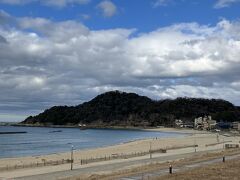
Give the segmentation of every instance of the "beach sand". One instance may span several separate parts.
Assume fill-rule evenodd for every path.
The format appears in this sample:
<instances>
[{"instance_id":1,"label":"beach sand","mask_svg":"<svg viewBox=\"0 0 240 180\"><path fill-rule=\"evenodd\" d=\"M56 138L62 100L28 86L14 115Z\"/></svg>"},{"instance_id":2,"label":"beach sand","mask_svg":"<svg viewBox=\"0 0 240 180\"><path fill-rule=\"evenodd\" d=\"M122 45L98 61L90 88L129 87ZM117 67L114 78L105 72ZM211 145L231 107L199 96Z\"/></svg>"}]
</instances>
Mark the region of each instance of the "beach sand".
<instances>
[{"instance_id":1,"label":"beach sand","mask_svg":"<svg viewBox=\"0 0 240 180\"><path fill-rule=\"evenodd\" d=\"M211 133L202 131L188 130L183 130L168 128L159 128L157 129L149 129L153 131L172 132L177 132L186 133L185 137L165 138L159 138L138 140L130 142L107 147L85 150L75 150L73 156L74 154L74 165L80 165L81 160L84 159L96 158L120 155L121 154L127 154L143 152L147 152L151 148L152 150L159 149L167 149L167 153L158 153L158 155L162 156L174 154L181 154L195 151L195 147L182 148L188 146L199 145L196 147L196 151L219 150L223 149L223 141L230 143L239 144L240 138L239 136L227 136L219 135L219 136L215 133ZM3 168L7 166L11 166L35 163L41 163L45 160L46 161L53 161L71 158L71 152L70 152L38 156L34 156L14 158L6 158L0 159L0 168ZM15 174L15 177L31 175L31 171L27 171L26 169L17 169L18 173L12 173L14 171L6 171L0 172L1 177L13 178ZM69 168L69 164L62 165L58 165L53 168L48 167L49 172L60 171ZM43 166L41 172L41 168L39 168L39 174L46 173ZM108 163L108 161L105 161L101 163ZM84 166L91 166L91 164L87 164L89 165ZM141 158L147 158L145 157L138 157ZM117 161L122 161L118 159ZM155 154L152 155L155 156Z\"/></svg>"}]
</instances>

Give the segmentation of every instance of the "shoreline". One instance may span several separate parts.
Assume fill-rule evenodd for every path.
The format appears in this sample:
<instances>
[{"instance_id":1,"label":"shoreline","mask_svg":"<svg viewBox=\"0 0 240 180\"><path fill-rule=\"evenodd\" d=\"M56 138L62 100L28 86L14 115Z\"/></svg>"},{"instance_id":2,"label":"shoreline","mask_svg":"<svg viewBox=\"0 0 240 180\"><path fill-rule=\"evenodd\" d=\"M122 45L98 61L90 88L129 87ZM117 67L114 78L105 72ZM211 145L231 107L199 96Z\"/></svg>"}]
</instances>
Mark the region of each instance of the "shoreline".
<instances>
[{"instance_id":1,"label":"shoreline","mask_svg":"<svg viewBox=\"0 0 240 180\"><path fill-rule=\"evenodd\" d=\"M78 167L81 168L94 166L121 162L125 161L140 160L149 159L149 154L150 150L154 152L159 149L166 149L166 153L162 152L153 153L153 157L160 157L180 155L188 153L192 153L197 150L197 152L219 151L223 151L223 145L227 143L232 143L239 144L240 137L228 136L230 137L224 137L223 135L219 135L219 142L216 135L216 134L209 132L191 133L185 130L181 130L181 132L185 132L186 136L174 137L166 137L154 139L150 138L132 141L115 145L90 149L82 150L74 150L73 154L74 160L74 167ZM42 173L55 172L63 170L69 169L69 164L64 164L56 165L52 164L47 166L43 166L37 167L37 166L20 169L15 169L8 171L1 171L1 168L23 166L27 167L27 165L46 162L51 162L71 159L71 151L63 153L56 153L48 155L32 156L12 158L4 158L0 159L0 172L6 174L6 178L7 177L15 178L18 173L20 177ZM105 160L97 161L90 161L93 159L102 158L103 160L105 156ZM82 160L89 160L89 163L81 165ZM174 132L179 131L178 129L173 129L169 132ZM136 154L140 153L140 155L135 156L130 156L135 153ZM163 128L155 129L155 131L162 130ZM164 128L165 132L171 130L171 129L166 129ZM149 152L146 154L141 155L144 152ZM113 157L120 156L120 158L115 158ZM44 172L42 171L44 168ZM126 154L127 158L125 156Z\"/></svg>"},{"instance_id":2,"label":"shoreline","mask_svg":"<svg viewBox=\"0 0 240 180\"><path fill-rule=\"evenodd\" d=\"M189 128L183 128L165 127L146 127L122 126L102 126L90 125L92 126L87 126L87 128L82 130L92 130L90 129L97 130L97 129L104 130L122 130L139 131L143 131L158 132L171 133L190 134L198 133L200 134L211 133L213 132L205 131L201 131ZM80 127L76 125L45 125L37 124L39 125L27 124L16 124L12 125L8 125L8 126L21 127L27 127L50 128L69 128L80 129Z\"/></svg>"},{"instance_id":3,"label":"shoreline","mask_svg":"<svg viewBox=\"0 0 240 180\"><path fill-rule=\"evenodd\" d=\"M174 138L179 139L177 138L182 138L184 137L193 135L193 133L188 131L184 130L179 131L179 129L171 128L164 128L164 130L161 128L142 129L132 129L128 128L128 129L121 128L117 128L115 127L114 129L109 127L110 128L88 128L91 129L98 129L105 130L103 129L110 130L122 130L141 131L156 132L169 133L173 133L179 135L178 137L157 137L158 140L163 139ZM88 151L96 150L97 149L114 147L137 142L142 141L146 141L151 140L156 138L154 137L151 138L145 137L142 138L125 141L118 143L110 145L106 145L95 147L86 148L80 149L74 149L75 152ZM0 161L4 159L16 159L21 158L36 157L49 156L61 154L65 154L69 152L70 151L59 151L61 152L48 153L44 154L32 155L23 155L12 157L0 157ZM50 128L48 127L41 127L44 128ZM24 127L26 126L22 126L20 127ZM26 127L30 127L32 126L28 126ZM68 128L70 127L66 127L64 128ZM55 127L50 127L53 128ZM60 128L62 127L57 127ZM35 125L34 127L36 127Z\"/></svg>"},{"instance_id":4,"label":"shoreline","mask_svg":"<svg viewBox=\"0 0 240 180\"><path fill-rule=\"evenodd\" d=\"M92 130L90 129L97 130L97 129L104 130L122 130L141 131L147 131L158 132L175 133L192 134L196 134L194 133L201 134L214 134L218 133L220 134L225 133L229 133L229 131L224 131L224 130L219 133L219 132L208 131L204 130L199 130L192 128L183 128L169 127L161 126L157 127L147 126L116 126L98 125L87 125L86 129L82 129L83 130ZM31 124L13 123L15 124L1 125L0 126L7 126L12 127L10 126L17 127L27 127L50 128L68 128L81 129L78 125L53 125L35 124Z\"/></svg>"},{"instance_id":5,"label":"shoreline","mask_svg":"<svg viewBox=\"0 0 240 180\"><path fill-rule=\"evenodd\" d=\"M194 132L192 132L196 130L181 129L171 128L153 128L149 129L126 129L127 130L147 131L157 132L170 133L176 133L180 135L181 136L175 137L157 137L157 139L153 138L144 138L138 139L122 142L115 144L90 148L80 149L74 149L74 152L79 153L83 152L85 153L89 151L96 151L100 149L108 149L115 148L119 146L128 146L134 144L138 144L144 142L152 141L157 140L161 141L162 140L172 139L176 140L181 139L187 137L192 137L194 134ZM31 155L11 157L6 157L0 158L0 167L1 165L1 161L3 160L28 158L32 158L49 157L57 155L59 156L68 154L70 152L68 151L63 151L61 152L49 153L37 155ZM212 134L214 133L208 133L200 131L199 135ZM111 129L113 128L95 128L98 129ZM125 130L125 129L112 129L114 130Z\"/></svg>"},{"instance_id":6,"label":"shoreline","mask_svg":"<svg viewBox=\"0 0 240 180\"><path fill-rule=\"evenodd\" d=\"M204 136L216 136L216 133L211 132L207 131L200 131L192 129L184 129L170 128L166 128L160 127L162 128L158 128L134 129L121 129L117 128L112 130L128 130L147 131L157 132L170 133L175 133L181 135L177 137L157 137L155 140L155 137L153 138L144 138L131 140L110 145L94 147L90 148L79 149L75 149L74 152L79 153L84 152L85 155L86 153L87 152L92 151L96 151L100 149L108 149L115 148L121 146L132 146L132 144L140 144L143 142L153 141L156 140L160 141L165 141L169 139L176 141L180 139L189 138L193 138L193 136L199 136L197 137ZM22 155L14 157L4 157L0 158L0 168L1 166L1 161L4 160L9 159L36 158L45 157L49 157L57 155L62 156L60 155L65 155L69 153L69 151L63 151L61 152L49 153L37 155ZM94 128L97 129L113 129L112 128L108 127L110 128ZM176 143L169 143L173 146L175 145L173 144L178 144L178 142L174 142ZM231 136L228 137L231 138ZM67 128L69 127L64 127Z\"/></svg>"},{"instance_id":7,"label":"shoreline","mask_svg":"<svg viewBox=\"0 0 240 180\"><path fill-rule=\"evenodd\" d=\"M159 127L145 126L129 126L125 125L121 126L115 126L101 125L97 125L91 124L93 125L88 125L87 124L86 129L105 129L122 130L146 130L159 129ZM53 128L81 128L77 125L53 125L35 124L31 124L15 123L17 124L5 125L8 126L25 127L36 127ZM177 128L164 127L160 127L163 128L175 129Z\"/></svg>"},{"instance_id":8,"label":"shoreline","mask_svg":"<svg viewBox=\"0 0 240 180\"><path fill-rule=\"evenodd\" d=\"M141 131L149 131L156 132L175 133L192 134L196 134L194 133L201 134L210 134L214 133L214 132L203 130L196 130L192 128L185 128L167 127L163 126L159 127L145 126L146 127L136 126L116 126L98 125L87 125L85 130L93 129L93 130L97 129L106 130L122 130ZM53 125L35 124L26 124L18 123L16 124L8 125L6 126L25 127L30 127L49 128L75 128L79 129L81 128L77 125Z\"/></svg>"}]
</instances>

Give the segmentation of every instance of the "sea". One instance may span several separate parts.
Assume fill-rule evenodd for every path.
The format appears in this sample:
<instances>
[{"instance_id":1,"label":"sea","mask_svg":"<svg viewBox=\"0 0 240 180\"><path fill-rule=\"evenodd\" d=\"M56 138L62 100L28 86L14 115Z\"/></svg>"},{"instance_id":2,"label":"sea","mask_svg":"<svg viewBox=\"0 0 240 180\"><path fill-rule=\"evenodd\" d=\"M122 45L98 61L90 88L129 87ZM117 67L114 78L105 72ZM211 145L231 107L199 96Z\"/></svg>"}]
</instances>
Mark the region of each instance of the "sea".
<instances>
[{"instance_id":1,"label":"sea","mask_svg":"<svg viewBox=\"0 0 240 180\"><path fill-rule=\"evenodd\" d=\"M25 131L28 133L20 134L0 134L0 158L9 158L14 157L33 156L51 154L63 152L69 152L73 146L74 150L92 149L93 148L102 147L119 144L131 141L142 139L150 138L154 138L177 137L184 136L187 134L168 132L160 132L140 130L97 129L91 129L81 130L77 128L58 128L36 127L27 127L5 126L0 126L0 132L20 132Z\"/></svg>"}]
</instances>

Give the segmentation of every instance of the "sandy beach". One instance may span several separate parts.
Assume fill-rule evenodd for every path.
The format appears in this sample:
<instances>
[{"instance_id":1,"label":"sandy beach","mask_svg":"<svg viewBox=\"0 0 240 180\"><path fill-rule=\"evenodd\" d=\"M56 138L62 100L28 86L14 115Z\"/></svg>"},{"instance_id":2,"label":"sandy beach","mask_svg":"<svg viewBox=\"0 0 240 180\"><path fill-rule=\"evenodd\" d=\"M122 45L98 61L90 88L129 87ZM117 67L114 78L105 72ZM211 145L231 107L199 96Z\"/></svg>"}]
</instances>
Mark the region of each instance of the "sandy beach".
<instances>
[{"instance_id":1,"label":"sandy beach","mask_svg":"<svg viewBox=\"0 0 240 180\"><path fill-rule=\"evenodd\" d=\"M150 129L153 131L178 132L185 133L185 137L167 138L163 138L145 139L116 145L107 147L85 150L77 151L79 150L74 150L74 166L79 166L82 159L86 159L95 158L114 156L124 154L138 153L143 152L147 152L151 149L153 151L159 149L165 149L168 151L165 153L157 153L152 156L164 156L174 154L181 154L195 151L194 145L197 145L196 151L219 150L223 149L224 142L227 143L239 144L240 138L239 136L233 136L217 135L216 133L212 133L203 131L171 129L172 128L159 128L157 129ZM44 161L53 161L65 159L70 159L71 153L67 152L65 153L61 153L46 155L38 156L34 156L14 158L6 158L0 159L0 168L3 168L7 166L11 167L12 166L35 163L41 163ZM3 171L0 177L4 177L11 178L11 177L18 176L17 173L11 173L14 171ZM49 171L55 171L64 169L69 168L69 164L65 164L56 166L52 169L48 167ZM18 174L21 174L21 176L29 175L30 171L26 171L26 169L18 169ZM144 156L138 158L149 158ZM40 174L44 172L39 171ZM132 160L130 158L126 160ZM107 161L102 163L108 163ZM90 166L90 164L86 166ZM37 169L36 167L33 169ZM46 172L46 170L43 171Z\"/></svg>"}]
</instances>

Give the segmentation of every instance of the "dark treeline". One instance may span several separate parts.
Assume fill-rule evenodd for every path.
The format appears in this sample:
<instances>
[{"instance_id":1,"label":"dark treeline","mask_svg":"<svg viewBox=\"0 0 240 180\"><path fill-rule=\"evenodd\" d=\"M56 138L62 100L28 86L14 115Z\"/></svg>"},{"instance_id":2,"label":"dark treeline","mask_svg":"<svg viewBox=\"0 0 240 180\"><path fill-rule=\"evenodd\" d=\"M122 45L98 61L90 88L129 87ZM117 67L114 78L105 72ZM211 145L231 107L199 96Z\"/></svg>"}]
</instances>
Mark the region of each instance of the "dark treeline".
<instances>
[{"instance_id":1,"label":"dark treeline","mask_svg":"<svg viewBox=\"0 0 240 180\"><path fill-rule=\"evenodd\" d=\"M112 91L99 95L90 101L73 107L63 106L55 106L49 109L48 109L36 116L30 116L22 123L31 124L40 124L65 125L69 124L73 125L81 123L98 126L158 126L160 125L171 126L175 119L181 119L185 121L193 121L196 117L208 115L211 115L214 120L221 121L226 121L230 122L235 121L240 121L240 108L235 106L229 102L224 100L216 99L188 98L179 98L172 100L168 99L156 101L144 96L140 96L134 93L128 93L116 91Z\"/></svg>"}]
</instances>

